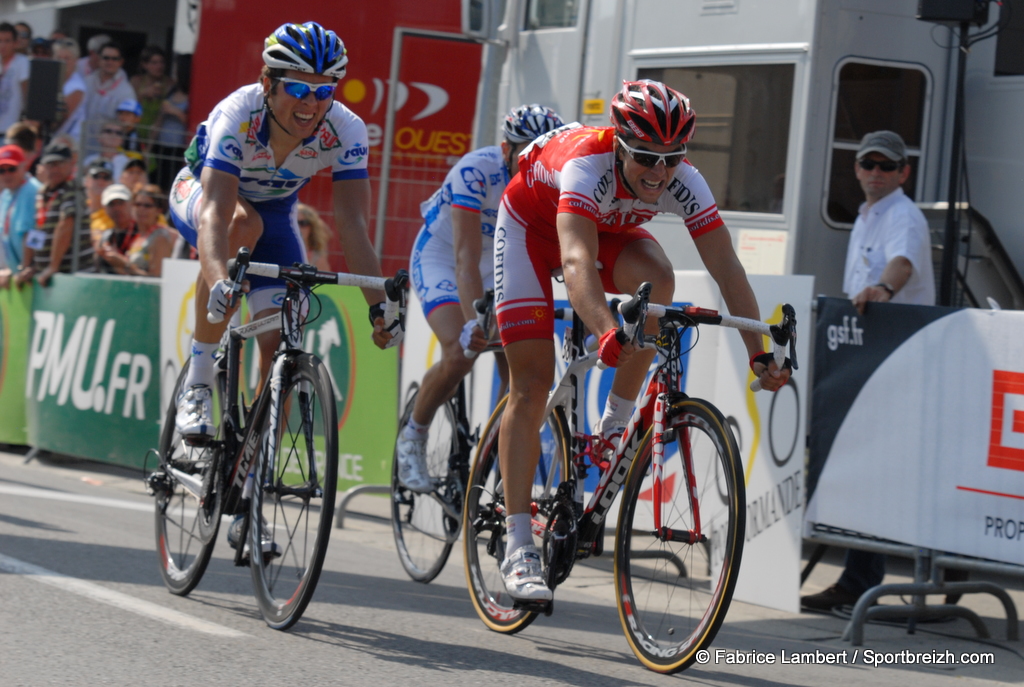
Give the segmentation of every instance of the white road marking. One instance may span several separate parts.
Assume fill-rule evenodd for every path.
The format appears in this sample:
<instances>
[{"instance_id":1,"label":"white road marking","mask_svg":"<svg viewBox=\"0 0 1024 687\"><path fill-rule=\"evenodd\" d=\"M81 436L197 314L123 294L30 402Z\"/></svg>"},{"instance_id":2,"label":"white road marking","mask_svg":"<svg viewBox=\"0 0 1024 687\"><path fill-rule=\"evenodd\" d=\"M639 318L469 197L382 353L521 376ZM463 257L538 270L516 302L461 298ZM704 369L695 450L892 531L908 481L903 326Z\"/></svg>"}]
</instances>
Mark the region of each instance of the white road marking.
<instances>
[{"instance_id":1,"label":"white road marking","mask_svg":"<svg viewBox=\"0 0 1024 687\"><path fill-rule=\"evenodd\" d=\"M214 623L204 620L79 579L67 576L0 554L0 570L13 574L22 575L51 586L143 616L153 618L178 627L208 634L231 638L248 637L245 633Z\"/></svg>"},{"instance_id":2,"label":"white road marking","mask_svg":"<svg viewBox=\"0 0 1024 687\"><path fill-rule=\"evenodd\" d=\"M90 496L60 491L0 484L0 494L47 499L70 502L148 512L152 513L155 505L132 501Z\"/></svg>"}]
</instances>

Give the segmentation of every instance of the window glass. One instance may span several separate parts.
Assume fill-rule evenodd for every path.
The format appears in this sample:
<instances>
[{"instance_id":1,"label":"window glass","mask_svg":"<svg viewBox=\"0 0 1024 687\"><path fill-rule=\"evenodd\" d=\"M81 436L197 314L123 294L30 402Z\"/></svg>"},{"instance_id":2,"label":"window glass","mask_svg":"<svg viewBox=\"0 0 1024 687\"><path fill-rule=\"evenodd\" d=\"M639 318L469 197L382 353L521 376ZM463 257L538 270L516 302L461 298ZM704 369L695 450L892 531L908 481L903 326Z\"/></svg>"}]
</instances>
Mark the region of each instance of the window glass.
<instances>
[{"instance_id":1,"label":"window glass","mask_svg":"<svg viewBox=\"0 0 1024 687\"><path fill-rule=\"evenodd\" d=\"M782 213L795 64L757 64L720 66L641 69L638 77L661 81L687 95L697 116L694 138L688 144L687 158L705 176L720 210L774 213Z\"/></svg>"},{"instance_id":2,"label":"window glass","mask_svg":"<svg viewBox=\"0 0 1024 687\"><path fill-rule=\"evenodd\" d=\"M528 0L525 30L533 30L551 28L561 28L572 27L576 25L580 0Z\"/></svg>"},{"instance_id":3,"label":"window glass","mask_svg":"<svg viewBox=\"0 0 1024 687\"><path fill-rule=\"evenodd\" d=\"M1024 75L1024 6L1019 2L1015 3L1016 12L1011 12L1010 3L1004 0L1000 7L1000 23L1009 22L1000 31L997 37L995 68L994 72L996 76L1015 76Z\"/></svg>"},{"instance_id":4,"label":"window glass","mask_svg":"<svg viewBox=\"0 0 1024 687\"><path fill-rule=\"evenodd\" d=\"M827 199L825 211L828 222L834 226L848 227L853 224L864 195L854 174L856 152L863 136L873 131L888 130L898 133L906 143L912 172L902 190L914 199L922 144L927 83L926 74L920 70L851 62L844 65L839 71L835 118Z\"/></svg>"}]
</instances>

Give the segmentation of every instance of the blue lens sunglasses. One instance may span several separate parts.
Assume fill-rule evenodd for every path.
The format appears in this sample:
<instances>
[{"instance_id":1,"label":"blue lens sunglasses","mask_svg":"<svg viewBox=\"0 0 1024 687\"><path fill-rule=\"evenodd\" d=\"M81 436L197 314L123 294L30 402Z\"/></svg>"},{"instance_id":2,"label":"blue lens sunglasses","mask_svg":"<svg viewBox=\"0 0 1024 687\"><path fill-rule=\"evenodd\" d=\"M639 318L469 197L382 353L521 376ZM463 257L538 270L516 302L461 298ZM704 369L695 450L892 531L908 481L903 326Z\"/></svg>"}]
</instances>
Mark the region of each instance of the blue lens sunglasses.
<instances>
[{"instance_id":1,"label":"blue lens sunglasses","mask_svg":"<svg viewBox=\"0 0 1024 687\"><path fill-rule=\"evenodd\" d=\"M299 80L283 77L281 77L276 80L283 84L283 90L289 95L299 100L305 99L311 91L314 93L316 100L321 101L327 100L333 97L336 89L337 83L335 82L323 84L312 84Z\"/></svg>"}]
</instances>

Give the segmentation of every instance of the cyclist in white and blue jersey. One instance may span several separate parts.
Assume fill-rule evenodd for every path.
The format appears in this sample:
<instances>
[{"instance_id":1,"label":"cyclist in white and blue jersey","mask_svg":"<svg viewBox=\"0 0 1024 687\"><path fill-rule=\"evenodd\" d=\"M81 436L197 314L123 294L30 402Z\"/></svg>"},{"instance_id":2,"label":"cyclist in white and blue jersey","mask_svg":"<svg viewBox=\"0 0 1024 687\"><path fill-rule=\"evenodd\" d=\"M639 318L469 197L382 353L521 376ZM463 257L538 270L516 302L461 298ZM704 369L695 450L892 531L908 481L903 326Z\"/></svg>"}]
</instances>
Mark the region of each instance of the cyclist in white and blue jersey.
<instances>
[{"instance_id":1,"label":"cyclist in white and blue jersey","mask_svg":"<svg viewBox=\"0 0 1024 687\"><path fill-rule=\"evenodd\" d=\"M465 357L464 350L481 351L486 345L485 333L478 328L473 302L493 286L493 239L499 203L508 181L518 173L518 154L535 138L563 125L561 118L549 108L534 104L514 108L505 118L502 145L484 147L467 154L449 171L443 184L421 207L424 224L416 238L411 258L411 278L428 322L441 344L441 360L427 371L422 381L410 419L405 427L400 428L397 445L399 482L407 488L418 493L430 492L433 487L427 468L425 450L429 426L436 411L456 390L460 381L471 370L474 360ZM502 379L507 380L507 365L500 353L497 361Z\"/></svg>"},{"instance_id":2,"label":"cyclist in white and blue jersey","mask_svg":"<svg viewBox=\"0 0 1024 687\"><path fill-rule=\"evenodd\" d=\"M365 122L334 98L336 84L345 75L348 58L341 39L315 22L282 25L265 40L264 66L259 82L240 88L219 103L201 125L186 155L187 166L175 178L169 206L175 227L198 251L202 270L196 286L196 320L186 390L178 401L177 430L191 439L214 436L211 408L215 353L232 311L228 306L230 284L226 262L243 246L250 248L252 261L288 265L308 262L297 223L297 193L320 169L332 168L334 217L350 272L381 277L381 266L366 233L371 194L367 169L368 143ZM278 310L285 290L283 281L250 276L248 298L250 312L258 319ZM374 328L373 341L382 348L398 342L402 330L384 331L383 292L364 288ZM280 339L278 331L260 336L261 368L265 376Z\"/></svg>"}]
</instances>

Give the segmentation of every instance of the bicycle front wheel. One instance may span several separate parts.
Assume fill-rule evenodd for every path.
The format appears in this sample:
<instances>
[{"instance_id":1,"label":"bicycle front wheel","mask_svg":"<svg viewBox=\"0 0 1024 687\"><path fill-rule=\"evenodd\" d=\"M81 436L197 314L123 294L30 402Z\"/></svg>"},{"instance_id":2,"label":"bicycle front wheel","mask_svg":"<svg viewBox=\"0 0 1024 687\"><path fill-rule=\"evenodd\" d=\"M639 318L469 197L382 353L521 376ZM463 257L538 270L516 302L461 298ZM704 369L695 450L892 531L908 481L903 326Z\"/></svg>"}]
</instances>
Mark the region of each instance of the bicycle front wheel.
<instances>
[{"instance_id":1,"label":"bicycle front wheel","mask_svg":"<svg viewBox=\"0 0 1024 687\"><path fill-rule=\"evenodd\" d=\"M324 364L310 354L295 356L266 419L256 460L251 500L248 551L261 551L263 556L249 555L256 598L265 620L274 629L285 630L299 619L312 597L322 568L332 526L337 480L337 412L330 380Z\"/></svg>"},{"instance_id":2,"label":"bicycle front wheel","mask_svg":"<svg viewBox=\"0 0 1024 687\"><path fill-rule=\"evenodd\" d=\"M524 629L536 618L537 613L517 608L505 589L499 567L505 556L506 536L503 487L498 457L498 433L507 401L507 395L498 404L481 439L471 468L463 516L463 536L466 576L472 602L477 613L487 627L497 632L512 634ZM552 512L558 486L571 475L569 434L564 415L559 407L546 419L541 431L541 448L532 489L532 501L537 510L533 518L534 532L545 525Z\"/></svg>"},{"instance_id":3,"label":"bicycle front wheel","mask_svg":"<svg viewBox=\"0 0 1024 687\"><path fill-rule=\"evenodd\" d=\"M623 630L633 652L646 667L659 673L675 673L693 663L699 650L709 647L727 614L739 571L745 528L745 492L741 464L735 440L722 414L705 400L687 399L671 406L662 470L651 469L654 445L653 428L644 438L627 475L616 536L614 570L617 603ZM683 456L691 456L701 532L708 540L692 544L681 540L696 527L688 492ZM660 505L660 517L656 517L655 507Z\"/></svg>"},{"instance_id":4,"label":"bicycle front wheel","mask_svg":"<svg viewBox=\"0 0 1024 687\"><path fill-rule=\"evenodd\" d=\"M461 521L459 516L462 506L462 478L448 469L459 450L456 415L452 403L448 402L439 407L430 425L426 448L428 473L436 486L434 492L427 494L418 494L402 486L398 479L397 444L393 462L391 488L393 533L401 564L412 579L427 584L441 572L458 537ZM398 431L400 435L412 413L417 391L410 398L400 421Z\"/></svg>"},{"instance_id":5,"label":"bicycle front wheel","mask_svg":"<svg viewBox=\"0 0 1024 687\"><path fill-rule=\"evenodd\" d=\"M156 496L155 529L157 550L162 578L170 593L183 596L191 592L200 581L211 558L220 521L222 501L222 444L218 439L199 445L188 445L177 431L175 422L177 399L182 391L189 367L187 361L176 382L165 416L159 444L159 469L149 480ZM214 410L219 420L223 394L218 392L214 397ZM224 373L219 373L217 381L222 382ZM219 391L223 391L223 384L218 383Z\"/></svg>"}]
</instances>

